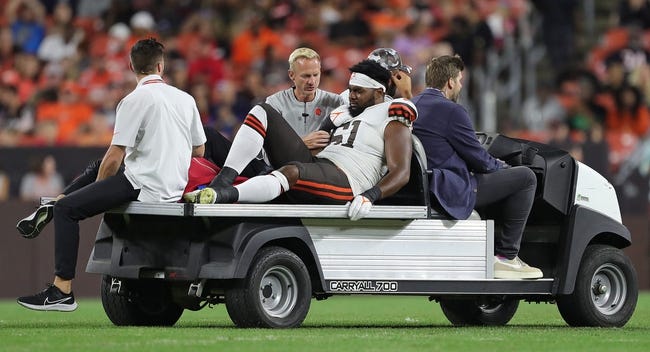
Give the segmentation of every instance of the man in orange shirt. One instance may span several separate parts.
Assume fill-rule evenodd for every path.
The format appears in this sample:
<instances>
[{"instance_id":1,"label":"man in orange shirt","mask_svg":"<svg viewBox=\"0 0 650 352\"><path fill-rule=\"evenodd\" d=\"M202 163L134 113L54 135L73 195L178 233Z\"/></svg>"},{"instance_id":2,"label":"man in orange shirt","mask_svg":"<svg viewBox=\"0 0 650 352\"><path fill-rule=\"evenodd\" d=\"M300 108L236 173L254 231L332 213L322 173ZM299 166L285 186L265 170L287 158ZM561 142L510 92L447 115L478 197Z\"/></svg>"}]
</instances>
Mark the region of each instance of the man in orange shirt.
<instances>
[{"instance_id":1,"label":"man in orange shirt","mask_svg":"<svg viewBox=\"0 0 650 352\"><path fill-rule=\"evenodd\" d=\"M282 41L280 35L265 25L263 19L256 15L251 18L249 27L234 38L231 46L232 50L231 59L235 77L237 80L241 79L250 68L254 59L264 58L267 47L274 47L276 52L280 51L279 55L283 55L282 50L276 50L283 47Z\"/></svg>"},{"instance_id":2,"label":"man in orange shirt","mask_svg":"<svg viewBox=\"0 0 650 352\"><path fill-rule=\"evenodd\" d=\"M55 121L58 127L57 144L67 144L74 143L73 137L77 132L80 126L90 122L93 112L93 107L84 102L80 98L81 90L74 82L64 82L60 91L58 100L54 102L45 102L38 105L36 113L36 121L38 125L47 121Z\"/></svg>"}]
</instances>

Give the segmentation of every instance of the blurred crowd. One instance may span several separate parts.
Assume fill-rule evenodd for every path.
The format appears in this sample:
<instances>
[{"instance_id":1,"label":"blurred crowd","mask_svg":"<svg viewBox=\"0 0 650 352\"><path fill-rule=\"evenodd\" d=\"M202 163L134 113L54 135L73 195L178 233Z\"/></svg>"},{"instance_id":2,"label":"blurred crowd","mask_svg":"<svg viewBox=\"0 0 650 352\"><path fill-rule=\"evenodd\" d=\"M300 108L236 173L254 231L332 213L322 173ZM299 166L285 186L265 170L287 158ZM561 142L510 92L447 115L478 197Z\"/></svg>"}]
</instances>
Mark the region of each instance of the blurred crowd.
<instances>
[{"instance_id":1,"label":"blurred crowd","mask_svg":"<svg viewBox=\"0 0 650 352\"><path fill-rule=\"evenodd\" d=\"M646 139L650 124L650 3L646 0L620 0L616 11L612 13L608 26L595 46L587 48L585 55L557 72L550 80L542 80L538 85L536 94L528 98L522 109L519 136L552 144L570 152L575 158L584 162L610 179Z\"/></svg>"},{"instance_id":2,"label":"blurred crowd","mask_svg":"<svg viewBox=\"0 0 650 352\"><path fill-rule=\"evenodd\" d=\"M358 1L332 0L75 0L0 0L0 121L0 147L29 146L107 146L111 141L116 103L133 89L136 83L128 68L128 50L133 42L148 35L158 38L166 45L167 57L165 80L195 96L204 125L213 126L227 136L232 136L253 104L287 85L287 57L294 48L307 45L321 54L323 71L320 88L338 93L347 87L348 67L362 59L375 47L393 47L400 53L404 62L413 67L413 93L423 90L424 66L431 57L457 52L470 68L486 64L486 52L503 50L504 37L528 35L546 45L546 56L553 73L539 80L537 92L524 101L522 112L502 127L502 132L558 145L608 176L646 134L650 120L648 105L650 101L650 6L647 0L621 0L601 43L583 55L577 50L580 6L579 0L380 0ZM539 39L522 27L533 11L543 19ZM481 92L469 90L469 99L476 99ZM0 167L0 198L2 194L3 177ZM36 166L41 174L47 168Z\"/></svg>"},{"instance_id":3,"label":"blurred crowd","mask_svg":"<svg viewBox=\"0 0 650 352\"><path fill-rule=\"evenodd\" d=\"M228 136L232 135L251 106L269 94L287 86L287 57L298 46L309 46L321 53L323 66L322 89L341 92L347 85L348 67L364 58L375 47L393 47L401 53L403 61L416 68L414 92L422 89L425 62L436 54L457 52L469 63L480 63L483 49L497 44L500 33L513 30L513 24L528 8L525 0L436 1L396 0L355 1L331 0L277 0L255 1L217 0L210 1L96 0L0 0L4 12L0 21L0 132L0 146L38 145L106 145L110 142L114 110L121 97L133 89L135 82L128 71L128 50L134 41L145 36L155 36L165 43L168 55L166 78L171 83L191 93L197 100L204 124L214 126Z\"/></svg>"}]
</instances>

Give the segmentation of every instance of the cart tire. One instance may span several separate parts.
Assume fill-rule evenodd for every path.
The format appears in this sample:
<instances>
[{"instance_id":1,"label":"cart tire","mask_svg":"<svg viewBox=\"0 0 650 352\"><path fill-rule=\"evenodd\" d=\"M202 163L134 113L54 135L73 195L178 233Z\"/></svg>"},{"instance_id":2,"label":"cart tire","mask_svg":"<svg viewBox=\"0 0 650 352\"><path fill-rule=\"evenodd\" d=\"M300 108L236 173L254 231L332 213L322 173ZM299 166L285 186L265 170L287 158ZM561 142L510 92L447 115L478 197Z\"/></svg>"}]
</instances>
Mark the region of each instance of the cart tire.
<instances>
[{"instance_id":1,"label":"cart tire","mask_svg":"<svg viewBox=\"0 0 650 352\"><path fill-rule=\"evenodd\" d=\"M638 284L635 270L630 259L624 254L622 250L611 246L598 244L588 246L584 253L576 279L574 291L571 295L559 296L557 300L558 308L563 319L571 326L613 327L623 327L631 317L635 309L638 297Z\"/></svg>"},{"instance_id":2,"label":"cart tire","mask_svg":"<svg viewBox=\"0 0 650 352\"><path fill-rule=\"evenodd\" d=\"M169 294L169 290L165 285L155 284L153 285L135 282L131 282L130 295L115 294L110 292L112 278L105 274L102 279L101 288L101 297L104 310L106 314L113 324L120 326L173 326L179 319L183 312L183 308L172 302Z\"/></svg>"},{"instance_id":3,"label":"cart tire","mask_svg":"<svg viewBox=\"0 0 650 352\"><path fill-rule=\"evenodd\" d=\"M512 318L516 312L519 304L519 300L511 298L500 298L496 299L492 298L486 299L482 297L477 299L440 299L440 305L442 310L447 319L454 325L459 326L502 326L507 324Z\"/></svg>"},{"instance_id":4,"label":"cart tire","mask_svg":"<svg viewBox=\"0 0 650 352\"><path fill-rule=\"evenodd\" d=\"M310 277L307 268L299 257L291 251L281 247L265 247L258 252L252 262L247 275L245 279L237 281L225 291L226 308L233 323L239 327L248 328L254 327L271 328L291 328L300 326L307 314L310 307L312 293Z\"/></svg>"}]
</instances>

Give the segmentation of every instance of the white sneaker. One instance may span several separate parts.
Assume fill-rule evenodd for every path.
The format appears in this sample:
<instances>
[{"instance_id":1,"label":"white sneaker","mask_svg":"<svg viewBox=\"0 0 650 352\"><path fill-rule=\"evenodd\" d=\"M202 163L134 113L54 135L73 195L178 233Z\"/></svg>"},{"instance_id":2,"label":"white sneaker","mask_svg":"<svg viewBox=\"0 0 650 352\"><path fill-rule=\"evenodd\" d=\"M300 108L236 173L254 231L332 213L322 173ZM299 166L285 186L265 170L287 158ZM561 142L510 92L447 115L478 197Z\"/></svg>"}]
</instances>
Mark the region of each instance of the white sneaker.
<instances>
[{"instance_id":1,"label":"white sneaker","mask_svg":"<svg viewBox=\"0 0 650 352\"><path fill-rule=\"evenodd\" d=\"M533 279L542 278L543 274L541 270L530 266L523 261L518 256L510 260L503 257L495 256L494 271L494 278L501 279Z\"/></svg>"}]
</instances>

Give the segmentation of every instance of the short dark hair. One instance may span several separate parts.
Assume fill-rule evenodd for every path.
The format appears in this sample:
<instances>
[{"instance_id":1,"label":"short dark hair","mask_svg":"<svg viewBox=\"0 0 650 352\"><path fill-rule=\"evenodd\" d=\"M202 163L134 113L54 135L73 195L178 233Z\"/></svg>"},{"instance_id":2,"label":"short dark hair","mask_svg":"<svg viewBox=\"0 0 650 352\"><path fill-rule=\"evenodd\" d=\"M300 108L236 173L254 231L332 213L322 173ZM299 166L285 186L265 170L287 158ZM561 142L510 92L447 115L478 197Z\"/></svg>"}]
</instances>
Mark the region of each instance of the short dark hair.
<instances>
[{"instance_id":1,"label":"short dark hair","mask_svg":"<svg viewBox=\"0 0 650 352\"><path fill-rule=\"evenodd\" d=\"M427 66L425 76L425 82L428 87L442 89L449 79L457 77L459 73L464 70L464 64L460 56L456 55L453 56L449 55L445 55L431 59Z\"/></svg>"},{"instance_id":2,"label":"short dark hair","mask_svg":"<svg viewBox=\"0 0 650 352\"><path fill-rule=\"evenodd\" d=\"M157 63L163 60L164 52L164 46L154 38L149 38L140 40L133 45L130 52L130 58L134 71L138 74L148 74L155 73Z\"/></svg>"},{"instance_id":3,"label":"short dark hair","mask_svg":"<svg viewBox=\"0 0 650 352\"><path fill-rule=\"evenodd\" d=\"M391 79L391 73L377 62L372 60L366 59L348 68L351 72L355 72L364 74L384 85L385 88L388 88L389 83Z\"/></svg>"}]
</instances>

